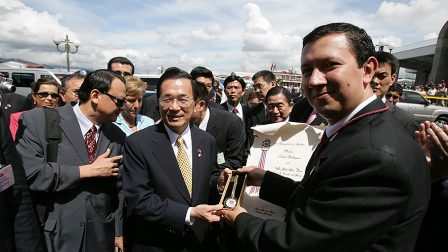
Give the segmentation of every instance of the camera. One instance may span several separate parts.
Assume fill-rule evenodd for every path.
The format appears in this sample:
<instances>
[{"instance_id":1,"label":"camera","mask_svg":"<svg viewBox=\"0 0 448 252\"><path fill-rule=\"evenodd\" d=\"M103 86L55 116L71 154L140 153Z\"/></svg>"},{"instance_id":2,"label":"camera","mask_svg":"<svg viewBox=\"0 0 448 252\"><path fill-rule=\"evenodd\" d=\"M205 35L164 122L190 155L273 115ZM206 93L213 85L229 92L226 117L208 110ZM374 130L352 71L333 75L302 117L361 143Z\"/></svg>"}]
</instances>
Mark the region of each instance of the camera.
<instances>
[{"instance_id":1,"label":"camera","mask_svg":"<svg viewBox=\"0 0 448 252\"><path fill-rule=\"evenodd\" d=\"M15 92L16 88L12 83L13 83L13 80L9 78L1 77L0 78L0 93L11 93Z\"/></svg>"}]
</instances>

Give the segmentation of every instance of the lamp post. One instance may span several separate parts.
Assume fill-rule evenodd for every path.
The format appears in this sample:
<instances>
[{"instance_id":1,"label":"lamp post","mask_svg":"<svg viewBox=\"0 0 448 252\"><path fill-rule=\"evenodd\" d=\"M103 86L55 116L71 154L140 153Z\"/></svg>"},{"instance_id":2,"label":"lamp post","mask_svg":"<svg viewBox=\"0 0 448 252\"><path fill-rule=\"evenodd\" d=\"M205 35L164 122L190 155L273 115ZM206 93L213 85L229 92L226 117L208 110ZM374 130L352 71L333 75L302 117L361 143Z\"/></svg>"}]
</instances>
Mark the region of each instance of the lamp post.
<instances>
[{"instance_id":1,"label":"lamp post","mask_svg":"<svg viewBox=\"0 0 448 252\"><path fill-rule=\"evenodd\" d=\"M67 34L65 40L55 40L53 41L56 46L58 51L64 53L66 53L67 65L67 71L70 72L70 68L69 57L70 53L74 54L75 53L78 51L79 43L80 42L74 41L70 41L68 37L68 35ZM59 48L60 43L64 45L64 48L62 49ZM74 50L71 49L74 48Z\"/></svg>"},{"instance_id":2,"label":"lamp post","mask_svg":"<svg viewBox=\"0 0 448 252\"><path fill-rule=\"evenodd\" d=\"M378 50L381 51L383 51L385 46L387 46L387 44L384 40L384 37L381 37L379 41L377 47L378 45Z\"/></svg>"}]
</instances>

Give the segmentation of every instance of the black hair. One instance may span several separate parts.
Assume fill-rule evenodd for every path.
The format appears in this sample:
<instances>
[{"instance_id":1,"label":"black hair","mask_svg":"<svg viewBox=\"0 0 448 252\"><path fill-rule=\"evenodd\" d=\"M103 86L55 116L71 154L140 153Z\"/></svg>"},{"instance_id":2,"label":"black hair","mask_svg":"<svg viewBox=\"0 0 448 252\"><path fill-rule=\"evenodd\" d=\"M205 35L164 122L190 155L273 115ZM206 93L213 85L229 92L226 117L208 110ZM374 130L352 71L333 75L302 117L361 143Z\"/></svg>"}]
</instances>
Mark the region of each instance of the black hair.
<instances>
[{"instance_id":1,"label":"black hair","mask_svg":"<svg viewBox=\"0 0 448 252\"><path fill-rule=\"evenodd\" d=\"M170 67L165 70L165 71L160 77L157 84L157 88L156 95L157 93L157 98L160 98L160 95L161 87L164 81L172 79L186 79L190 80L191 86L192 84L193 94L193 99L196 100L197 98L197 94L193 86L194 81L191 75L177 67Z\"/></svg>"},{"instance_id":2,"label":"black hair","mask_svg":"<svg viewBox=\"0 0 448 252\"><path fill-rule=\"evenodd\" d=\"M86 102L90 99L90 94L93 89L96 89L101 92L104 93L108 92L112 83L113 79L116 78L120 79L125 84L125 80L122 76L108 70L100 69L89 73L84 80L80 87L78 96L81 105Z\"/></svg>"},{"instance_id":3,"label":"black hair","mask_svg":"<svg viewBox=\"0 0 448 252\"><path fill-rule=\"evenodd\" d=\"M205 100L204 101L207 107L209 103L210 95L207 90L206 86L199 84L194 81L193 80L192 87L193 85L193 90L196 95L195 101L201 100Z\"/></svg>"},{"instance_id":4,"label":"black hair","mask_svg":"<svg viewBox=\"0 0 448 252\"><path fill-rule=\"evenodd\" d=\"M396 83L394 83L389 87L388 91L391 92L398 92L401 97L403 94L403 88L400 84Z\"/></svg>"},{"instance_id":5,"label":"black hair","mask_svg":"<svg viewBox=\"0 0 448 252\"><path fill-rule=\"evenodd\" d=\"M44 85L51 85L57 87L59 93L60 85L52 78L48 78L42 77L44 78L39 78L34 84L32 88L32 89L34 93L38 93L41 86Z\"/></svg>"},{"instance_id":6,"label":"black hair","mask_svg":"<svg viewBox=\"0 0 448 252\"><path fill-rule=\"evenodd\" d=\"M243 90L246 88L246 84L243 78L239 76L237 76L233 71L230 76L229 76L225 79L223 84L225 89L227 85L227 84L234 81L238 81L240 83Z\"/></svg>"},{"instance_id":7,"label":"black hair","mask_svg":"<svg viewBox=\"0 0 448 252\"><path fill-rule=\"evenodd\" d=\"M303 49L307 44L312 43L325 36L331 34L344 34L355 58L359 67L362 67L365 62L369 59L369 57L375 56L375 48L370 36L366 32L365 30L354 25L347 23L332 23L323 25L316 28L303 38Z\"/></svg>"},{"instance_id":8,"label":"black hair","mask_svg":"<svg viewBox=\"0 0 448 252\"><path fill-rule=\"evenodd\" d=\"M268 83L272 81L276 82L276 78L275 76L271 71L265 70L261 70L253 75L252 80L254 81L260 77L262 77L264 81L266 81Z\"/></svg>"},{"instance_id":9,"label":"black hair","mask_svg":"<svg viewBox=\"0 0 448 252\"><path fill-rule=\"evenodd\" d=\"M390 53L383 51L377 51L375 55L378 61L379 66L384 66L385 64L389 64L391 68L391 74L396 74L396 73L399 68L399 62L397 58L393 55Z\"/></svg>"},{"instance_id":10,"label":"black hair","mask_svg":"<svg viewBox=\"0 0 448 252\"><path fill-rule=\"evenodd\" d=\"M214 76L211 70L208 69L204 67L200 66L198 66L191 70L190 74L194 80L195 80L200 77L208 78L212 80L212 84L214 81Z\"/></svg>"},{"instance_id":11,"label":"black hair","mask_svg":"<svg viewBox=\"0 0 448 252\"><path fill-rule=\"evenodd\" d=\"M134 72L134 66L132 62L128 59L124 57L118 56L119 57L115 57L111 59L110 59L107 65L107 70L112 71L112 69L111 67L113 63L120 63L125 65L126 64L131 66L132 67L132 71L131 73L133 76Z\"/></svg>"},{"instance_id":12,"label":"black hair","mask_svg":"<svg viewBox=\"0 0 448 252\"><path fill-rule=\"evenodd\" d=\"M272 96L280 94L280 93L284 95L288 103L290 103L292 100L292 96L288 89L281 86L276 86L272 88L267 92L265 99L265 102L267 102L268 98Z\"/></svg>"}]
</instances>

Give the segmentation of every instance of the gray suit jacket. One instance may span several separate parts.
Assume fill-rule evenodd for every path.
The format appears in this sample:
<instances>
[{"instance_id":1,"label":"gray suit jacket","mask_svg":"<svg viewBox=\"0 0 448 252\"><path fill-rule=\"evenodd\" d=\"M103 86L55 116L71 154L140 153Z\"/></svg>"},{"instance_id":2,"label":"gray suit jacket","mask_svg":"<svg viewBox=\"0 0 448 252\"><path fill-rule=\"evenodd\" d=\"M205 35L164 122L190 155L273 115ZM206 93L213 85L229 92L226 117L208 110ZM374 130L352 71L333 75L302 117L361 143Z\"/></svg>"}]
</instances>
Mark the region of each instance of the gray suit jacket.
<instances>
[{"instance_id":1,"label":"gray suit jacket","mask_svg":"<svg viewBox=\"0 0 448 252\"><path fill-rule=\"evenodd\" d=\"M114 236L121 236L122 216L122 202L120 178L111 177L107 178L93 178L80 180L79 166L88 164L88 157L82 134L76 117L70 104L58 108L60 119L60 127L62 131L62 140L58 148L58 159L57 163L46 161L47 153L47 143L45 135L45 117L42 109L36 109L23 113L23 118L19 124L24 135L18 140L17 148L25 168L26 176L31 190L45 193L45 198L49 201L48 216L44 224L44 232L49 251L112 251L114 246ZM111 123L105 123L101 128L97 146L97 156L105 152L108 147L111 151L110 156L120 155L122 151L122 145L125 135L119 128Z\"/></svg>"}]
</instances>

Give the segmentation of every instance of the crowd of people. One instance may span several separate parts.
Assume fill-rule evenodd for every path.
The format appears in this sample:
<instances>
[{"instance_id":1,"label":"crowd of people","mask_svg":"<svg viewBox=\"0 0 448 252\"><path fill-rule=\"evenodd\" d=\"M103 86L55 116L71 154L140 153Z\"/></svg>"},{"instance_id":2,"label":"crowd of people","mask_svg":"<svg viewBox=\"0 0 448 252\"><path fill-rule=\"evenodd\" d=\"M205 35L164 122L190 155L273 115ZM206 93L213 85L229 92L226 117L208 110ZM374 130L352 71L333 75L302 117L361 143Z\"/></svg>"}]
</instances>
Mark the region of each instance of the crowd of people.
<instances>
[{"instance_id":1,"label":"crowd of people","mask_svg":"<svg viewBox=\"0 0 448 252\"><path fill-rule=\"evenodd\" d=\"M112 57L106 68L90 72L80 71L64 78L61 87L48 79L37 80L31 93L33 108L22 105L25 99L9 94L2 97L0 118L1 126L1 165L13 164L15 185L0 191L0 251L184 251L432 251L444 247L444 228L448 223L448 127L441 128L430 122L418 123L414 116L396 106L403 89L395 83L399 62L391 53L376 52L371 39L363 29L347 23L332 23L318 27L304 37L301 57L302 97L298 97L287 88L279 86L272 71L263 70L253 74L253 89L248 90L244 79L232 73L225 79L221 91L210 69L199 66L188 72L176 67L167 68L159 79L155 95L145 95L146 84L134 75L134 66L128 58ZM254 139L253 126L287 121L303 123L324 129L325 133L307 165L304 178L298 182L254 166L245 166ZM246 174L248 185L260 186L260 198L285 208L287 212L283 221L259 219L240 206L225 208L219 202L230 174Z\"/></svg>"}]
</instances>

